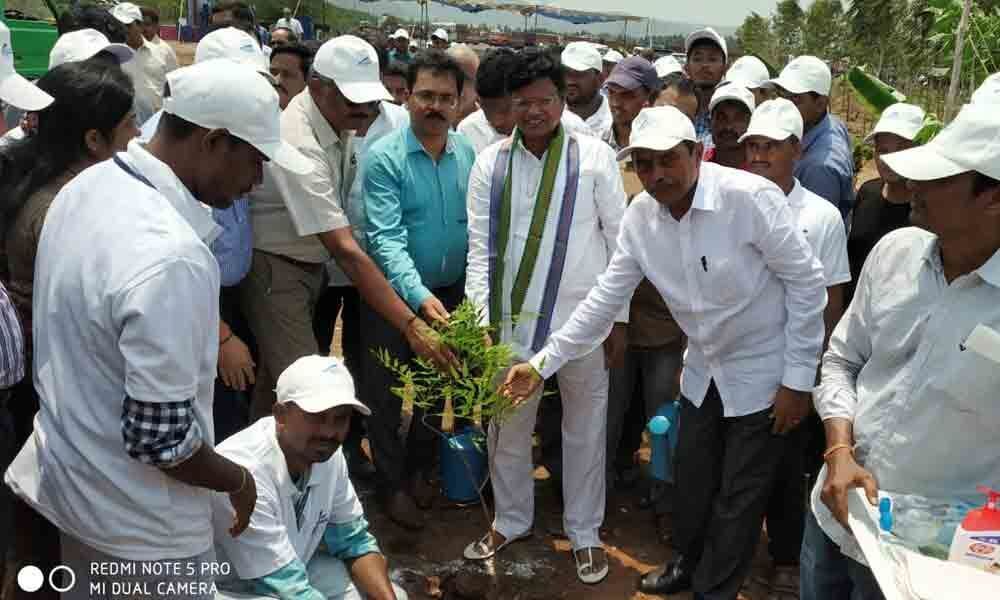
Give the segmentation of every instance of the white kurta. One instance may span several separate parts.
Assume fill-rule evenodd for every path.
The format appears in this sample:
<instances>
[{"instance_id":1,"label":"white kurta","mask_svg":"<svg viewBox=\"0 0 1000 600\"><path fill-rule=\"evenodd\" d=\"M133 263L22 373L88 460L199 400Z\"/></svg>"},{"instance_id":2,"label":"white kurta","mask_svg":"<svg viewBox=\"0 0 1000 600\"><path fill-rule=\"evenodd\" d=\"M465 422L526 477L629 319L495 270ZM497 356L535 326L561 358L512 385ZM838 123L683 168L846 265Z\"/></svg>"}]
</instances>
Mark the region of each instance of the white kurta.
<instances>
[{"instance_id":1,"label":"white kurta","mask_svg":"<svg viewBox=\"0 0 1000 600\"><path fill-rule=\"evenodd\" d=\"M605 470L608 375L599 341L584 357L569 362L557 373L563 404L563 481L565 502L564 527L574 549L600 546L599 530L605 509ZM564 268L552 320L552 332L562 325L611 261L625 204L625 194L614 152L595 137L571 134L578 141L580 177ZM504 261L503 286L504 310L501 341L511 343L520 359L528 357L537 322L552 255L566 181L566 146L559 169L535 269L516 329L510 321L510 293L524 249L545 159L539 159L519 144L511 152L513 166L511 228ZM508 539L526 532L532 527L534 507L531 450L531 437L541 396L540 392L506 419L500 428L491 424L489 446L493 460L492 479L497 509L495 528ZM489 207L492 174L501 145L495 144L480 154L470 176L468 203L470 232L466 295L480 306L489 307ZM627 306L620 319L627 319Z\"/></svg>"}]
</instances>

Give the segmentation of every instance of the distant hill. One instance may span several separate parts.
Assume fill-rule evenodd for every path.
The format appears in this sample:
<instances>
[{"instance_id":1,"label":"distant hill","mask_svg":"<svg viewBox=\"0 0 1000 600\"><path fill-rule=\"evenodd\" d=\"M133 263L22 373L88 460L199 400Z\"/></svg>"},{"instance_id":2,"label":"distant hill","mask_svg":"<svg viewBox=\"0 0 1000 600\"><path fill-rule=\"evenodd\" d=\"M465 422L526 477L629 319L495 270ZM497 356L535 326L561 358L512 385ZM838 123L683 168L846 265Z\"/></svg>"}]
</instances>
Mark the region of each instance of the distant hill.
<instances>
[{"instance_id":1,"label":"distant hill","mask_svg":"<svg viewBox=\"0 0 1000 600\"><path fill-rule=\"evenodd\" d=\"M429 5L431 22L450 22L471 25L487 25L493 28L508 27L520 30L524 27L524 17L503 11L487 11L473 14L432 2ZM419 16L419 6L416 2L384 0L371 3L361 2L354 0L329 0L335 6L356 9L373 16L390 15L406 20L417 20ZM587 25L579 25L543 17L539 17L537 21L539 28L566 34L584 31L588 33L621 36L625 30L625 24L621 22ZM653 19L653 33L658 36L669 35L684 35L695 29L709 24L693 24ZM646 39L646 21L628 23L628 35L631 40ZM723 35L730 36L735 33L736 27L714 26ZM529 24L534 25L534 17Z\"/></svg>"}]
</instances>

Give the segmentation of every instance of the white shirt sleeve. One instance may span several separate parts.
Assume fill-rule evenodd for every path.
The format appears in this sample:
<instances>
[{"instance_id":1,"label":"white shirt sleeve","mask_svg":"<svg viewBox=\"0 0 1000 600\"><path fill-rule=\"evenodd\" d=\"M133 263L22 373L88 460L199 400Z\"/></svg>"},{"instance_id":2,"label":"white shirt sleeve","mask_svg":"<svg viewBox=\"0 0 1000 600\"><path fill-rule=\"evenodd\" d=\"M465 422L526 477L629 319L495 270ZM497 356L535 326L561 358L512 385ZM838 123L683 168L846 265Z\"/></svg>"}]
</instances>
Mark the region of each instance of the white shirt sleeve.
<instances>
[{"instance_id":1,"label":"white shirt sleeve","mask_svg":"<svg viewBox=\"0 0 1000 600\"><path fill-rule=\"evenodd\" d=\"M848 257L846 228L838 212L831 211L830 216L824 224L824 232L823 239L819 253L819 258L823 266L827 288L849 282L851 278L851 274Z\"/></svg>"},{"instance_id":2,"label":"white shirt sleeve","mask_svg":"<svg viewBox=\"0 0 1000 600\"><path fill-rule=\"evenodd\" d=\"M595 190L594 197L597 204L597 211L609 258L613 257L617 247L620 228L626 205L627 199L621 174L614 152L609 146L602 145L600 155L600 162L595 177ZM615 322L622 323L627 323L629 319L631 295L615 318Z\"/></svg>"},{"instance_id":3,"label":"white shirt sleeve","mask_svg":"<svg viewBox=\"0 0 1000 600\"><path fill-rule=\"evenodd\" d=\"M782 385L797 391L813 391L824 335L823 311L826 303L825 281L822 268L804 237L799 231L786 200L777 188L769 188L758 192L753 205L756 245L769 269L784 284L787 319L785 327L785 363Z\"/></svg>"},{"instance_id":4,"label":"white shirt sleeve","mask_svg":"<svg viewBox=\"0 0 1000 600\"><path fill-rule=\"evenodd\" d=\"M265 177L271 178L288 211L297 234L302 237L326 232L350 226L348 218L344 211L341 196L342 176L338 169L331 169L329 160L321 148L308 145L298 145L297 149L313 162L313 171L305 176L292 173L271 162L265 163Z\"/></svg>"},{"instance_id":5,"label":"white shirt sleeve","mask_svg":"<svg viewBox=\"0 0 1000 600\"><path fill-rule=\"evenodd\" d=\"M140 274L113 302L115 322L122 324L117 346L125 361L125 394L136 400L153 403L190 400L196 396L201 370L201 361L206 345L217 345L217 331L206 331L207 322L198 315L209 313L218 314L219 277L206 266L182 256L160 263Z\"/></svg>"},{"instance_id":6,"label":"white shirt sleeve","mask_svg":"<svg viewBox=\"0 0 1000 600\"><path fill-rule=\"evenodd\" d=\"M853 421L858 400L856 383L858 375L872 353L871 324L871 270L877 261L877 245L865 263L859 276L852 301L832 333L827 350L823 357L820 384L815 391L814 400L817 412L822 419L843 418Z\"/></svg>"},{"instance_id":7,"label":"white shirt sleeve","mask_svg":"<svg viewBox=\"0 0 1000 600\"><path fill-rule=\"evenodd\" d=\"M333 468L335 472L333 476L336 483L330 508L330 524L341 524L350 523L359 518L364 516L364 510L357 496L349 475L346 461L342 451L334 457Z\"/></svg>"},{"instance_id":8,"label":"white shirt sleeve","mask_svg":"<svg viewBox=\"0 0 1000 600\"><path fill-rule=\"evenodd\" d=\"M468 185L467 200L468 224L468 249L465 290L466 297L478 307L483 309L484 323L489 324L489 242L491 173L496 161L495 153L489 152L478 157L471 171Z\"/></svg>"},{"instance_id":9,"label":"white shirt sleeve","mask_svg":"<svg viewBox=\"0 0 1000 600\"><path fill-rule=\"evenodd\" d=\"M631 207L624 212L616 250L606 271L598 278L597 283L590 291L584 301L579 304L566 324L551 336L543 349L531 359L530 364L546 379L556 372L567 362L581 356L601 341L623 308L627 310L632 294L643 278L643 271L632 250L639 241L635 231L636 225L635 220L643 218L638 211Z\"/></svg>"}]
</instances>

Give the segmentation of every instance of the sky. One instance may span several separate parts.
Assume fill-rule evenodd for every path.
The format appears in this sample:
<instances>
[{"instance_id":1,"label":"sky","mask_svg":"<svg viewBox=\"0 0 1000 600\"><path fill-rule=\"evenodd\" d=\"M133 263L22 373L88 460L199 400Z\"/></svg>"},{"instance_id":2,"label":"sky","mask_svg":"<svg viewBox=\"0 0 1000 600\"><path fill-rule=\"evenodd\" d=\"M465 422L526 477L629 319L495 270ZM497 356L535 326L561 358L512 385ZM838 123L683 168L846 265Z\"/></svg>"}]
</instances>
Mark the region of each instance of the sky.
<instances>
[{"instance_id":1,"label":"sky","mask_svg":"<svg viewBox=\"0 0 1000 600\"><path fill-rule=\"evenodd\" d=\"M611 9L645 17L653 17L667 21L682 22L710 25L739 26L747 15L753 12L769 16L778 0L702 0L698 1L686 0L681 1L673 0L595 0L553 0L554 4L567 8L602 11ZM810 0L800 0L800 5L804 8L811 4Z\"/></svg>"}]
</instances>

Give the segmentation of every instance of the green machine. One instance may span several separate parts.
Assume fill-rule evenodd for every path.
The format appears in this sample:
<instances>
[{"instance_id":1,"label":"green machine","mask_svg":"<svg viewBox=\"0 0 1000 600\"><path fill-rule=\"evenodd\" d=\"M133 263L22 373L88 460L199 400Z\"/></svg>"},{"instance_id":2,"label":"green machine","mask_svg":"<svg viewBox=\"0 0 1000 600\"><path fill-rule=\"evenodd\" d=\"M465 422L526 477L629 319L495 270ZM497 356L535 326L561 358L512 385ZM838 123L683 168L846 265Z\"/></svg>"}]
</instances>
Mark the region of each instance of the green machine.
<instances>
[{"instance_id":1,"label":"green machine","mask_svg":"<svg viewBox=\"0 0 1000 600\"><path fill-rule=\"evenodd\" d=\"M0 9L3 9L3 20L11 32L11 40L14 52L16 70L22 75L30 79L38 78L48 70L49 54L58 36L55 21L59 11L53 0L0 0Z\"/></svg>"}]
</instances>

